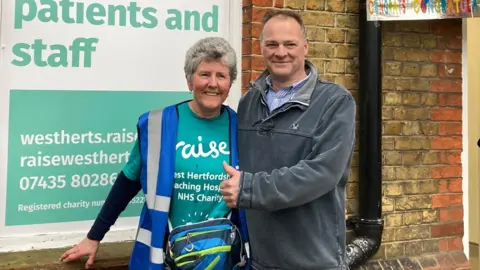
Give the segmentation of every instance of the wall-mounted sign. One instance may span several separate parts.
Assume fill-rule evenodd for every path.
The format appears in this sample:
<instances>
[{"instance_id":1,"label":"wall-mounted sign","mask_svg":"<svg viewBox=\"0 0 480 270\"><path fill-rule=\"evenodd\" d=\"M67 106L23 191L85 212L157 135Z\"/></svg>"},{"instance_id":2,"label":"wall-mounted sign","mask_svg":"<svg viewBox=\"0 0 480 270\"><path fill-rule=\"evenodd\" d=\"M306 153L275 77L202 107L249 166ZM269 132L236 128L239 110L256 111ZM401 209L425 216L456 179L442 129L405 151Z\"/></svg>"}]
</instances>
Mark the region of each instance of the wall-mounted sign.
<instances>
[{"instance_id":1,"label":"wall-mounted sign","mask_svg":"<svg viewBox=\"0 0 480 270\"><path fill-rule=\"evenodd\" d=\"M241 26L241 17L231 17L233 8L241 9L241 5L233 6L234 1L216 0L191 1L187 0L145 0L141 1L119 0L57 0L53 1L33 0L7 0L0 7L0 238L0 252L35 247L53 246L52 241L60 241L75 232L85 235L101 208L119 172L127 161L136 136L136 124L141 113L193 98L188 90L183 69L185 53L194 42L206 36L219 36L228 39L236 49L241 47L241 28L233 25L235 19ZM115 225L116 231L127 231L136 228L144 197L141 191L132 201ZM236 84L230 95L229 104L236 104L240 95L240 85ZM40 241L41 235L50 235L47 241ZM117 240L124 240L119 234Z\"/></svg>"},{"instance_id":2,"label":"wall-mounted sign","mask_svg":"<svg viewBox=\"0 0 480 270\"><path fill-rule=\"evenodd\" d=\"M367 21L383 21L406 20L423 20L440 19L457 18L480 17L480 0L368 0L367 5Z\"/></svg>"}]
</instances>

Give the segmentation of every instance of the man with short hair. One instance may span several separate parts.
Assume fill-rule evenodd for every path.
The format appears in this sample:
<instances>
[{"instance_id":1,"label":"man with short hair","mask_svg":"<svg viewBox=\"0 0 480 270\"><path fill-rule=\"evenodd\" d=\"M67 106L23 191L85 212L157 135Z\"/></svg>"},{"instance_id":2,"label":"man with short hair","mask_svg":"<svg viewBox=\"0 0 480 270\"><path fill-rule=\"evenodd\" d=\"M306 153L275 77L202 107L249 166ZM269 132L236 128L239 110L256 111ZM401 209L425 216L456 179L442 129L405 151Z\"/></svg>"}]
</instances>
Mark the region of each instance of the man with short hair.
<instances>
[{"instance_id":1,"label":"man with short hair","mask_svg":"<svg viewBox=\"0 0 480 270\"><path fill-rule=\"evenodd\" d=\"M327 270L348 269L345 260L345 187L349 174L355 136L355 101L349 92L341 86L322 80L314 65L305 59L309 46L303 21L297 12L278 10L265 14L261 36L261 49L267 68L251 86L240 102L238 112L239 171L225 164L224 169L231 177L221 183L221 191L225 201L232 207L245 209L252 255L252 267L258 270L284 269Z\"/></svg>"}]
</instances>

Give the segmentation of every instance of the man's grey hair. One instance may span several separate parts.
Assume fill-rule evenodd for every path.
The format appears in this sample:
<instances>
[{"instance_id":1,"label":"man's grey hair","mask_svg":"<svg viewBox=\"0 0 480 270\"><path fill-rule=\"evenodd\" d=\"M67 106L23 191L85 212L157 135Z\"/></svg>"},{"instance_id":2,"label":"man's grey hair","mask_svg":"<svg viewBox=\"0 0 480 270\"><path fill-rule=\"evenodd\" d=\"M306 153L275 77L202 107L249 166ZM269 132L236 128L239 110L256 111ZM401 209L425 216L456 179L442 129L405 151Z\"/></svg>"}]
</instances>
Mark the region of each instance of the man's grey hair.
<instances>
[{"instance_id":1,"label":"man's grey hair","mask_svg":"<svg viewBox=\"0 0 480 270\"><path fill-rule=\"evenodd\" d=\"M271 10L266 12L262 20L262 30L260 34L260 40L262 44L264 40L263 31L263 29L266 23L271 19L275 17L286 18L291 18L295 20L299 25L301 29L303 38L307 41L307 34L305 25L301 16L299 13L291 10L285 10L280 9L276 10Z\"/></svg>"},{"instance_id":2,"label":"man's grey hair","mask_svg":"<svg viewBox=\"0 0 480 270\"><path fill-rule=\"evenodd\" d=\"M202 39L198 41L192 46L188 50L185 58L184 69L185 75L188 81L190 81L193 75L202 61L210 61L214 60L217 61L219 60L224 61L228 68L231 81L231 84L236 80L238 71L237 70L237 61L236 54L234 50L231 46L228 41L223 38L219 37L208 37Z\"/></svg>"}]
</instances>

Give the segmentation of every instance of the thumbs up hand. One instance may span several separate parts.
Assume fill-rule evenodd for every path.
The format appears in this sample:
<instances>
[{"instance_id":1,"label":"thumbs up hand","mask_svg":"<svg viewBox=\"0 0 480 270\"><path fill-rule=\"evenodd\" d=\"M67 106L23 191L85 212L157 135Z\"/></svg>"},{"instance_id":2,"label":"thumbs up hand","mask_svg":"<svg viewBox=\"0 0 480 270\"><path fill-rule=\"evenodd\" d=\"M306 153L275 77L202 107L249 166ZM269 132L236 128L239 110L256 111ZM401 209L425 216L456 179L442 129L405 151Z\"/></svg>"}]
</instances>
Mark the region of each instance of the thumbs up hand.
<instances>
[{"instance_id":1,"label":"thumbs up hand","mask_svg":"<svg viewBox=\"0 0 480 270\"><path fill-rule=\"evenodd\" d=\"M220 185L220 190L223 196L224 201L226 202L228 206L232 208L236 208L239 194L240 190L240 177L241 173L231 166L224 161L223 165L225 172L231 177L223 181Z\"/></svg>"}]
</instances>

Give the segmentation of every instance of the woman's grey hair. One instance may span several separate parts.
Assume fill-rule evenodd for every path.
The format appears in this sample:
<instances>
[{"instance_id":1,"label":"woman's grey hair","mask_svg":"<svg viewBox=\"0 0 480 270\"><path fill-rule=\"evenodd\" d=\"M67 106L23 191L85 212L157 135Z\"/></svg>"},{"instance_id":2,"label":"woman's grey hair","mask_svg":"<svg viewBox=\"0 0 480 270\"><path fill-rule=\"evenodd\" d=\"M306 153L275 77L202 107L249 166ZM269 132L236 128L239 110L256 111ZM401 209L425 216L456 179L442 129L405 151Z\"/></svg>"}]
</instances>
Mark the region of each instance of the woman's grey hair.
<instances>
[{"instance_id":1,"label":"woman's grey hair","mask_svg":"<svg viewBox=\"0 0 480 270\"><path fill-rule=\"evenodd\" d=\"M218 37L208 37L202 39L198 41L192 46L188 50L185 58L184 69L185 75L188 81L190 81L194 73L202 61L224 60L229 70L230 80L231 78L231 84L236 80L237 76L237 63L236 54L234 50L228 42L224 38Z\"/></svg>"}]
</instances>

